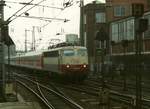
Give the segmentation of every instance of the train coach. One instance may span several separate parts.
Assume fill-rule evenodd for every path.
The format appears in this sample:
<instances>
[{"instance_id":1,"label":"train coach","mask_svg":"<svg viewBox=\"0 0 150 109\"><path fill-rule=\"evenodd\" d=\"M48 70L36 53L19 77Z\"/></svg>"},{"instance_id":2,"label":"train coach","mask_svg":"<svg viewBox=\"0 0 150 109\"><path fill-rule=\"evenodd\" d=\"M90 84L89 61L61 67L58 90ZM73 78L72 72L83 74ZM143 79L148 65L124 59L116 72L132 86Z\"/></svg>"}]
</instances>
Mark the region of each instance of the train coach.
<instances>
[{"instance_id":1,"label":"train coach","mask_svg":"<svg viewBox=\"0 0 150 109\"><path fill-rule=\"evenodd\" d=\"M67 46L63 47L60 47L46 50L37 52L30 52L23 55L19 55L11 57L10 58L10 65L12 66L24 68L29 69L42 73L47 73L53 77L54 76L58 76L63 78L72 80L76 79L80 80L84 80L84 79L88 74L89 69L88 60L87 50L85 47L77 46ZM8 62L7 59L6 62Z\"/></svg>"}]
</instances>

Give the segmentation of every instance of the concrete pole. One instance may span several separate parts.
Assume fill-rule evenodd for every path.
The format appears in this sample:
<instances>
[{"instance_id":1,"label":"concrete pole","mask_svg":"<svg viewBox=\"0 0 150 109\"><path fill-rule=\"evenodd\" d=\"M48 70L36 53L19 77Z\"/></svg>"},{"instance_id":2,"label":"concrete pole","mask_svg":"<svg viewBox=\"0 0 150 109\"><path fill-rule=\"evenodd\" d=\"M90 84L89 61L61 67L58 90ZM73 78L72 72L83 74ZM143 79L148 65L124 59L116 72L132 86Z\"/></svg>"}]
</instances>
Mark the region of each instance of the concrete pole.
<instances>
[{"instance_id":1,"label":"concrete pole","mask_svg":"<svg viewBox=\"0 0 150 109\"><path fill-rule=\"evenodd\" d=\"M80 45L83 46L84 46L84 0L80 0Z\"/></svg>"},{"instance_id":2,"label":"concrete pole","mask_svg":"<svg viewBox=\"0 0 150 109\"><path fill-rule=\"evenodd\" d=\"M0 71L1 75L0 73L0 80L2 81L1 85L2 84L0 87L0 91L1 95L0 93L0 98L4 100L5 96L5 72L4 57L4 39L3 41L4 37L2 33L2 25L4 22L4 8L5 2L2 0L0 2L0 25L1 23L0 27L1 31L0 32L0 44L1 48L0 46L1 49L0 56L1 54L0 61L1 59L0 68L1 66Z\"/></svg>"},{"instance_id":3,"label":"concrete pole","mask_svg":"<svg viewBox=\"0 0 150 109\"><path fill-rule=\"evenodd\" d=\"M27 30L25 28L25 54L27 51Z\"/></svg>"},{"instance_id":4,"label":"concrete pole","mask_svg":"<svg viewBox=\"0 0 150 109\"><path fill-rule=\"evenodd\" d=\"M0 87L1 95L0 97L3 98L3 101L6 101L11 99L12 97L9 95L13 95L13 86L12 75L9 68L10 60L10 50L9 45L10 47L9 37L7 28L8 24L7 23L9 22L4 21L4 11L5 1L1 0L0 3L0 25L1 23L0 28L0 44L1 48L0 55L1 55L0 60L1 60L0 65L0 78L2 81L2 85ZM6 75L5 66L5 49L6 51L5 46L7 42L8 50L8 66L7 70L8 68L7 73L9 75Z\"/></svg>"},{"instance_id":5,"label":"concrete pole","mask_svg":"<svg viewBox=\"0 0 150 109\"><path fill-rule=\"evenodd\" d=\"M135 28L135 40L136 54L136 67L135 71L136 75L136 109L142 109L142 91L141 78L142 80L141 75L142 77L141 72L141 50L142 44L141 46L142 42L141 44L142 38L142 33L139 32L138 29ZM139 22L139 18L135 18L135 27L139 27L137 26Z\"/></svg>"},{"instance_id":6,"label":"concrete pole","mask_svg":"<svg viewBox=\"0 0 150 109\"><path fill-rule=\"evenodd\" d=\"M32 35L32 51L35 51L35 26L33 26Z\"/></svg>"},{"instance_id":7,"label":"concrete pole","mask_svg":"<svg viewBox=\"0 0 150 109\"><path fill-rule=\"evenodd\" d=\"M3 24L4 22L4 8L5 2L2 0L0 2L0 23ZM3 38L1 37L3 37L1 32L0 35L0 42L2 43L3 42ZM1 31L2 29L2 24L1 26Z\"/></svg>"}]
</instances>

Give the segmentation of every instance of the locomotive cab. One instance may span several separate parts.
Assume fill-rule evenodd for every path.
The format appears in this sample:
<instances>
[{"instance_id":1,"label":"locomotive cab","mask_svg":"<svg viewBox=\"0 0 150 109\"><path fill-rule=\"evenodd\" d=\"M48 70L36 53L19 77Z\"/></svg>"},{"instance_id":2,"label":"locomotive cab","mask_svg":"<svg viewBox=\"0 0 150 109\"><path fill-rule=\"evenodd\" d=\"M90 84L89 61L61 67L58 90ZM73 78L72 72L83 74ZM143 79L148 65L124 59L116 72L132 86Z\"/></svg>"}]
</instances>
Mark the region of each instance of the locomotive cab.
<instances>
[{"instance_id":1,"label":"locomotive cab","mask_svg":"<svg viewBox=\"0 0 150 109\"><path fill-rule=\"evenodd\" d=\"M62 61L61 66L61 70L65 76L66 76L66 75L70 77L79 78L81 75L81 77L85 77L87 75L88 69L88 57L86 48L69 48L62 50L61 57L62 55L61 60L62 58L61 63Z\"/></svg>"}]
</instances>

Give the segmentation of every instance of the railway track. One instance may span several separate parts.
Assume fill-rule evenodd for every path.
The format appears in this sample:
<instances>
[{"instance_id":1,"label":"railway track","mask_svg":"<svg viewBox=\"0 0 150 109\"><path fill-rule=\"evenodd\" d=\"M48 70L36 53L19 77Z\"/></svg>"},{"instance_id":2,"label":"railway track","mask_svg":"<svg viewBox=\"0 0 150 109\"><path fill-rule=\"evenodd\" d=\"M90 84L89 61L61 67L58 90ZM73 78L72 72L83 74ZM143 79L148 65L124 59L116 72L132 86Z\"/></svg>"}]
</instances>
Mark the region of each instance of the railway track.
<instances>
[{"instance_id":1,"label":"railway track","mask_svg":"<svg viewBox=\"0 0 150 109\"><path fill-rule=\"evenodd\" d=\"M123 81L119 80L120 81L107 80L107 84L110 88L111 86L111 89L118 91L115 89L119 89L120 91L123 90L123 85L124 85ZM130 83L128 82L126 82L126 89L127 87L128 91L130 91L131 94L131 90L133 92L135 92L136 88L136 85L134 85L137 83L134 81L130 81ZM142 90L145 94L149 94L150 90L149 83L147 83L143 81L142 81L141 85L142 83ZM99 83L100 85L101 80L100 79L96 79L96 80L91 78L88 80L92 82ZM132 83L136 83L134 84Z\"/></svg>"},{"instance_id":2,"label":"railway track","mask_svg":"<svg viewBox=\"0 0 150 109\"><path fill-rule=\"evenodd\" d=\"M64 89L68 89L80 92L81 93L85 93L89 95L92 95L97 97L97 101L99 101L100 97L99 99L99 94L100 90L97 86L97 88L94 87L94 88L88 86L80 85L75 85L71 84L66 86L58 84L56 84L60 86L58 87L63 87ZM132 97L127 95L122 94L115 91L110 91L110 96L109 97L111 101L113 101L126 104L126 105L130 105L131 107L132 103Z\"/></svg>"},{"instance_id":3,"label":"railway track","mask_svg":"<svg viewBox=\"0 0 150 109\"><path fill-rule=\"evenodd\" d=\"M79 104L81 105L86 109L99 109L99 101L98 96L92 95L95 93L87 93L82 91L82 88L79 92L79 89L75 88L77 89L72 88L71 90L71 88L67 88L59 85L58 88L59 86L61 90L68 96ZM73 87L76 85L72 86Z\"/></svg>"},{"instance_id":4,"label":"railway track","mask_svg":"<svg viewBox=\"0 0 150 109\"><path fill-rule=\"evenodd\" d=\"M54 90L60 94L64 96L68 95L70 99L71 96L71 100L72 99L86 109L92 109L94 106L94 109L98 109L99 107L99 89L101 86L101 85L98 81L98 83L95 81L88 81L88 79L85 83L79 84L61 84L57 83L49 82L49 84L46 83L46 86L49 87L53 87L53 91ZM117 91L111 90L110 91L110 97L111 101L114 101L118 103L124 104L130 107L134 107L135 105L135 95L123 94ZM150 101L147 99L143 98L143 109L149 109L150 105Z\"/></svg>"},{"instance_id":5,"label":"railway track","mask_svg":"<svg viewBox=\"0 0 150 109\"><path fill-rule=\"evenodd\" d=\"M108 81L108 84L115 86L123 87L123 81ZM142 84L142 89L145 93L149 93L150 92L150 88L148 84L144 82L140 83ZM128 81L126 84L128 89L136 90L134 89L136 89L136 85L135 85L137 83L134 81L133 80L131 84L131 82L129 83ZM135 83L134 85L133 82L134 83Z\"/></svg>"},{"instance_id":6,"label":"railway track","mask_svg":"<svg viewBox=\"0 0 150 109\"><path fill-rule=\"evenodd\" d=\"M82 107L75 102L70 99L67 97L63 95L61 94L63 93L57 93L59 92L52 89L37 82L30 79L24 78L26 77L21 77L19 75L16 75L20 77L19 78L22 78L20 79L18 79L17 82L22 85L30 91L35 95L36 95L38 99L40 99L41 102L49 109L83 109L83 107Z\"/></svg>"},{"instance_id":7,"label":"railway track","mask_svg":"<svg viewBox=\"0 0 150 109\"><path fill-rule=\"evenodd\" d=\"M127 83L127 87L128 86L130 86L127 88L130 89L127 91L126 92L122 90L123 88L122 89L123 84L124 83L115 81L110 81L108 82L107 80L107 83L111 90L110 89L111 99L115 100L119 102L121 101L128 105L132 106L133 108L135 105L136 100L135 91L135 85L134 85L130 83L129 85ZM143 109L149 109L150 107L150 100L147 96L143 96L142 101L142 103ZM99 79L91 79L90 77L89 81L91 81L95 83L99 83L99 85L101 80ZM144 91L146 92L150 92L150 87L144 87L143 90ZM129 91L130 90L131 90L132 90L132 92L131 91L129 95ZM117 99L118 97L120 99ZM115 97L116 99L114 99ZM133 90L134 89L134 92Z\"/></svg>"},{"instance_id":8,"label":"railway track","mask_svg":"<svg viewBox=\"0 0 150 109\"><path fill-rule=\"evenodd\" d=\"M62 87L57 87L59 86L56 87L55 83L51 82L46 82L46 83L40 80L39 81L40 83L38 84L42 83L40 84L44 84L47 86L45 87L50 87L57 92L62 95L65 96L70 97L67 99L71 99L70 98L74 100L76 102L78 102L76 103L80 105L85 109L98 109L99 103L97 99L98 98L94 96L90 94L90 95L85 93L81 93L76 91L70 90L66 88L63 89ZM23 74L21 78L28 78L24 75ZM31 76L30 78L32 78ZM28 81L30 81L29 79Z\"/></svg>"}]
</instances>

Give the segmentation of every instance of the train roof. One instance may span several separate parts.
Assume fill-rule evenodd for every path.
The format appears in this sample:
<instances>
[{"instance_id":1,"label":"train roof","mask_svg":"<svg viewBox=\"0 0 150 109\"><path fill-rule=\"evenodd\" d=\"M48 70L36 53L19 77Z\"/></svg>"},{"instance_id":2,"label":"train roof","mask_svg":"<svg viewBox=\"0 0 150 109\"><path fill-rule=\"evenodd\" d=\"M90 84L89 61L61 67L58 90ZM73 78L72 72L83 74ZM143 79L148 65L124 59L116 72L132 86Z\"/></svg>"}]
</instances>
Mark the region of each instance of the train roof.
<instances>
[{"instance_id":1,"label":"train roof","mask_svg":"<svg viewBox=\"0 0 150 109\"><path fill-rule=\"evenodd\" d=\"M59 50L62 49L75 48L79 48L86 49L86 47L82 46L64 46L62 47L61 47L49 49L47 51Z\"/></svg>"},{"instance_id":2,"label":"train roof","mask_svg":"<svg viewBox=\"0 0 150 109\"><path fill-rule=\"evenodd\" d=\"M42 55L42 53L51 51L55 51L64 49L68 49L77 48L86 49L86 47L80 46L63 46L65 47L60 47L56 48L48 49L36 51L33 51L22 54L19 54L13 57L19 57L17 56L22 57L31 56Z\"/></svg>"},{"instance_id":3,"label":"train roof","mask_svg":"<svg viewBox=\"0 0 150 109\"><path fill-rule=\"evenodd\" d=\"M20 57L26 57L31 56L42 55L43 52L41 51L34 51L30 52L18 54L15 56L11 56L11 58Z\"/></svg>"}]
</instances>

